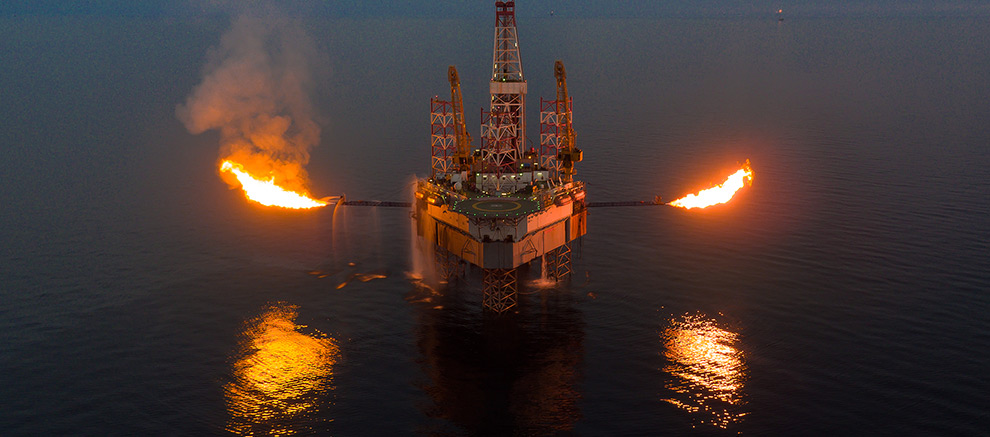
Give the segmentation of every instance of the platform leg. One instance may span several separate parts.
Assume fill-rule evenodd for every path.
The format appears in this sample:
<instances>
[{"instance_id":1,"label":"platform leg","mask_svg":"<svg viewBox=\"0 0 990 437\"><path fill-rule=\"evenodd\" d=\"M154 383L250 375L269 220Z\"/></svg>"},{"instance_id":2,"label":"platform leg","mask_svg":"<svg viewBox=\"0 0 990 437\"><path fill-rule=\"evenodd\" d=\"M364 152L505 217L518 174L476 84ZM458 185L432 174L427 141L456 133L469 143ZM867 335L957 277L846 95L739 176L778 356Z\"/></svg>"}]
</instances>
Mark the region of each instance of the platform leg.
<instances>
[{"instance_id":1,"label":"platform leg","mask_svg":"<svg viewBox=\"0 0 990 437\"><path fill-rule=\"evenodd\" d=\"M571 274L570 259L571 250L568 243L565 244L548 252L544 255L545 259L546 278L554 281L560 281L565 279Z\"/></svg>"},{"instance_id":2,"label":"platform leg","mask_svg":"<svg viewBox=\"0 0 990 437\"><path fill-rule=\"evenodd\" d=\"M550 250L544 254L543 271L543 276L548 280L556 282L557 280L556 274L557 272L557 259L555 250Z\"/></svg>"},{"instance_id":3,"label":"platform leg","mask_svg":"<svg viewBox=\"0 0 990 437\"><path fill-rule=\"evenodd\" d=\"M435 244L434 251L435 263L440 281L448 281L463 274L462 270L463 266L459 257L441 246Z\"/></svg>"},{"instance_id":4,"label":"platform leg","mask_svg":"<svg viewBox=\"0 0 990 437\"><path fill-rule=\"evenodd\" d=\"M483 269L483 305L485 310L498 313L502 313L516 306L517 302L517 292L516 269Z\"/></svg>"},{"instance_id":5,"label":"platform leg","mask_svg":"<svg viewBox=\"0 0 990 437\"><path fill-rule=\"evenodd\" d=\"M568 242L557 248L557 268L556 277L558 281L563 280L569 277L571 273L571 250Z\"/></svg>"}]
</instances>

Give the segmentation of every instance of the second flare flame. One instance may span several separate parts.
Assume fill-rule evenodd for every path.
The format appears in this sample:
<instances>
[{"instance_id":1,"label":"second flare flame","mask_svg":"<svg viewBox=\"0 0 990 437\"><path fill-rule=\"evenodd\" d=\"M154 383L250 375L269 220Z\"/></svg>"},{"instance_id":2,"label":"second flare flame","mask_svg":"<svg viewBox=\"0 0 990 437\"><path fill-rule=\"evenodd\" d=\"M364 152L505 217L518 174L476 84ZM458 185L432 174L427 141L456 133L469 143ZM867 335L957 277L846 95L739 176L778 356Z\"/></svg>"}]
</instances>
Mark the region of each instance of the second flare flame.
<instances>
[{"instance_id":1,"label":"second flare flame","mask_svg":"<svg viewBox=\"0 0 990 437\"><path fill-rule=\"evenodd\" d=\"M689 194L679 199L670 202L669 205L687 209L698 208L703 208L714 205L728 202L739 189L752 184L753 174L749 160L747 159L740 170L729 176L724 183L708 189L702 190L695 194Z\"/></svg>"}]
</instances>

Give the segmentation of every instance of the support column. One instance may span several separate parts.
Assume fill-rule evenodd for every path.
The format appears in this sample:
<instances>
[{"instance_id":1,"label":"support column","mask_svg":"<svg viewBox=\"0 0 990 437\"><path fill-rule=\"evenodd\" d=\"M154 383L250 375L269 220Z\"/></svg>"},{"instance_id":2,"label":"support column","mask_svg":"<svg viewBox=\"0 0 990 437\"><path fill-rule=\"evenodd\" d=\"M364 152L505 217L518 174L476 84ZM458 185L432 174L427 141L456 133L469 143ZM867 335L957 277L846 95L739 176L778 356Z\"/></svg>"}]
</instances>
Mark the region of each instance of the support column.
<instances>
[{"instance_id":1,"label":"support column","mask_svg":"<svg viewBox=\"0 0 990 437\"><path fill-rule=\"evenodd\" d=\"M434 245L434 253L435 263L440 281L449 281L454 278L463 275L463 265L459 257L443 247L439 245Z\"/></svg>"},{"instance_id":2,"label":"support column","mask_svg":"<svg viewBox=\"0 0 990 437\"><path fill-rule=\"evenodd\" d=\"M517 292L516 269L483 269L483 306L486 310L498 313L502 313L516 306L517 302Z\"/></svg>"},{"instance_id":3,"label":"support column","mask_svg":"<svg viewBox=\"0 0 990 437\"><path fill-rule=\"evenodd\" d=\"M571 274L570 259L570 252L569 243L565 244L544 254L545 259L546 277L551 280L558 281L566 279Z\"/></svg>"}]
</instances>

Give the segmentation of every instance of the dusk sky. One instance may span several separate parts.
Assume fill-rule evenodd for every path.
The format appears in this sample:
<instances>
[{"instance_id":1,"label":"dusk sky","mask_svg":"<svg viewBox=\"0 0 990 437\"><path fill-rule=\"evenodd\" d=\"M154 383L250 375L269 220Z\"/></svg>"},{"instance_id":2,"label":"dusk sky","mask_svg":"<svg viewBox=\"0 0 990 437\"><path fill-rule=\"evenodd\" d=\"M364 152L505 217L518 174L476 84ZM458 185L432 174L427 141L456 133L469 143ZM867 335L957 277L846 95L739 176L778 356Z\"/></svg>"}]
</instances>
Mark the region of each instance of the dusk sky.
<instances>
[{"instance_id":1,"label":"dusk sky","mask_svg":"<svg viewBox=\"0 0 990 437\"><path fill-rule=\"evenodd\" d=\"M662 1L640 0L545 0L545 1L519 1L517 14L522 17L554 14L559 16L620 17L654 16L659 17L742 16L771 14L780 8L791 17L810 16L869 16L928 14L947 15L990 14L990 5L987 1L965 0L835 0L829 1L807 0L760 0L752 1L684 0ZM241 7L248 2L212 1L192 1L178 2L113 0L105 1L77 0L12 0L0 5L0 15L89 15L178 16L217 13ZM309 16L320 15L335 17L387 16L417 16L432 17L455 16L490 16L490 1L414 0L341 0L337 1L286 1L276 2L282 10Z\"/></svg>"}]
</instances>

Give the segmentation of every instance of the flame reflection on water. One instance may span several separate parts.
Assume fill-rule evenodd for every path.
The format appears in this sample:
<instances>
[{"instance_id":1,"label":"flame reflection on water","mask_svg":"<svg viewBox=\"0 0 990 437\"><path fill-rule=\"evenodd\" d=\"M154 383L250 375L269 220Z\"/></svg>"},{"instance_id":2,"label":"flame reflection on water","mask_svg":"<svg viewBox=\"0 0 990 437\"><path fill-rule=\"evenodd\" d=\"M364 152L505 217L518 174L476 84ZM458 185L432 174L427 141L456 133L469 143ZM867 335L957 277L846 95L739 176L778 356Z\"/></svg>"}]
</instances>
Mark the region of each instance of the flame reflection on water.
<instances>
[{"instance_id":1,"label":"flame reflection on water","mask_svg":"<svg viewBox=\"0 0 990 437\"><path fill-rule=\"evenodd\" d=\"M319 334L312 336L298 331L306 326L296 325L297 307L284 304L278 304L269 308L261 315L246 324L239 357L233 365L233 381L224 386L229 417L226 430L240 435L289 435L298 433L307 434L315 431L309 423L316 422L318 409L329 402L324 395L333 388L332 376L339 352L335 339Z\"/></svg>"},{"instance_id":2,"label":"flame reflection on water","mask_svg":"<svg viewBox=\"0 0 990 437\"><path fill-rule=\"evenodd\" d=\"M669 325L660 335L664 347L663 354L667 361L662 370L672 376L666 387L670 392L669 397L662 400L693 414L698 422L722 428L741 422L746 413L740 409L745 404L743 388L748 375L743 353L738 347L739 335L718 326L716 321L700 314L683 316L669 321Z\"/></svg>"}]
</instances>

